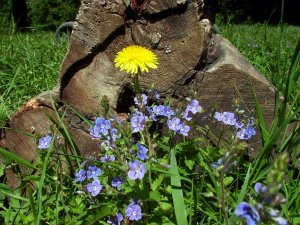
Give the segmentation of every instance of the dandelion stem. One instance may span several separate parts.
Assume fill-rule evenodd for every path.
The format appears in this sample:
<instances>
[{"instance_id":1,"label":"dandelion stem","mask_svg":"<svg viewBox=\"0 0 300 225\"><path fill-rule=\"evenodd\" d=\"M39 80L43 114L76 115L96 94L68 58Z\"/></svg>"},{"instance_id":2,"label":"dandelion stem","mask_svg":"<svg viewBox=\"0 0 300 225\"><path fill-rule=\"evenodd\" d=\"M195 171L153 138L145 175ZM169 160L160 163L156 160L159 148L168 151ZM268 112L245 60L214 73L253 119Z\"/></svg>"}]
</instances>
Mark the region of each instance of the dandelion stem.
<instances>
[{"instance_id":1,"label":"dandelion stem","mask_svg":"<svg viewBox=\"0 0 300 225\"><path fill-rule=\"evenodd\" d=\"M134 89L136 96L140 95L141 93L139 81L139 77L141 74L141 72L134 74L133 82L134 84Z\"/></svg>"}]
</instances>

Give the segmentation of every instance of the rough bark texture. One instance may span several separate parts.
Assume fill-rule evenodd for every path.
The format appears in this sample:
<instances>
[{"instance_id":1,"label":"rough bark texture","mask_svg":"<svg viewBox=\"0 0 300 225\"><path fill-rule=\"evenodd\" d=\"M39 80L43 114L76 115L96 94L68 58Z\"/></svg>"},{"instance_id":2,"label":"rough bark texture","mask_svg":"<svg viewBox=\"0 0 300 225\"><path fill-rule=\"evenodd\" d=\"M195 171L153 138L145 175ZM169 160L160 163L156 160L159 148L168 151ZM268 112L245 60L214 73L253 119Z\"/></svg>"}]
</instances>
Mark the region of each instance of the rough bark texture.
<instances>
[{"instance_id":1,"label":"rough bark texture","mask_svg":"<svg viewBox=\"0 0 300 225\"><path fill-rule=\"evenodd\" d=\"M199 1L175 1L167 0L133 1L125 3L120 0L83 0L73 28L69 50L62 64L57 87L53 90L36 97L24 105L11 119L8 124L10 128L2 131L1 140L2 146L30 161L35 160L36 143L32 138L14 130L44 135L50 132L51 122L44 112L55 117L54 111L50 99L54 100L59 112L65 112L65 103L73 107L86 117L91 119L101 113L100 99L106 96L113 111L118 113L127 112L132 102L132 92L129 87L130 80L125 74L114 67L114 60L116 53L126 46L134 44L141 45L151 49L159 57L159 68L142 77L141 84L145 91L152 83L163 97L170 97L179 101L184 97L188 96L192 89L197 91L197 98L205 110L209 111L212 105L216 104L221 111L232 110L232 104L236 98L242 99L245 108L254 109L252 86L255 90L268 124L273 119L274 100L274 90L269 81L252 66L236 49L230 42L221 36L212 34L210 22L203 18L203 4ZM92 155L98 151L100 142L91 138L88 133L88 126L72 113L68 112L64 121L72 137L84 156ZM260 139L251 140L253 155L258 149ZM199 122L203 124L203 120L199 117Z\"/></svg>"}]
</instances>

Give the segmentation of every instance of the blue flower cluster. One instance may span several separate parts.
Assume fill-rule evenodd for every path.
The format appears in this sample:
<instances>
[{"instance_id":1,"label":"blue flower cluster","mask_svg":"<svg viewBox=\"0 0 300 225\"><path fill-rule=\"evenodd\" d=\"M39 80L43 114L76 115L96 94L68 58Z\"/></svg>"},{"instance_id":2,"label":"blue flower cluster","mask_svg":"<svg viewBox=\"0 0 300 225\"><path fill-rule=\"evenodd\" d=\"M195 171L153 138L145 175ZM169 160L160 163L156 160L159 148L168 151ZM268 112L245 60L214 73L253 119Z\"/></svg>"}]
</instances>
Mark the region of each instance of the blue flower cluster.
<instances>
[{"instance_id":1,"label":"blue flower cluster","mask_svg":"<svg viewBox=\"0 0 300 225\"><path fill-rule=\"evenodd\" d=\"M256 225L263 221L267 221L271 220L278 225L288 225L288 221L279 215L280 210L273 208L285 202L285 198L278 194L279 195L270 194L269 189L261 183L259 182L255 184L254 188L258 196L257 201L253 206L246 202L242 202L236 207L235 213L238 217L246 219L248 225ZM277 189L280 190L280 185Z\"/></svg>"},{"instance_id":2,"label":"blue flower cluster","mask_svg":"<svg viewBox=\"0 0 300 225\"><path fill-rule=\"evenodd\" d=\"M250 205L246 202L241 202L238 206L235 211L235 213L238 217L245 218L247 221L247 225L255 225L259 223L261 219L260 220L260 216L258 212L254 207Z\"/></svg>"},{"instance_id":3,"label":"blue flower cluster","mask_svg":"<svg viewBox=\"0 0 300 225\"><path fill-rule=\"evenodd\" d=\"M188 133L190 129L190 126L186 125L184 121L184 120L189 121L192 119L193 115L202 111L202 107L200 106L198 100L194 99L187 105L185 109L180 115L180 116L176 115L176 112L168 106L160 105L155 105L148 109L150 113L153 120L156 121L158 116L159 117L166 117L167 119L167 124L169 129L184 136L188 136Z\"/></svg>"},{"instance_id":4,"label":"blue flower cluster","mask_svg":"<svg viewBox=\"0 0 300 225\"><path fill-rule=\"evenodd\" d=\"M120 191L121 189L121 185L124 184L124 180L120 177L119 176L115 177L112 181L112 186L118 188L116 189Z\"/></svg>"},{"instance_id":5,"label":"blue flower cluster","mask_svg":"<svg viewBox=\"0 0 300 225\"><path fill-rule=\"evenodd\" d=\"M148 98L145 94L141 94L140 100L137 98L133 99L138 106L140 110L135 109L133 115L131 119L131 123L132 133L135 133L144 130L147 122L150 121L157 121L162 118L167 118L167 124L169 129L184 136L188 136L188 133L190 129L190 126L186 125L183 120L190 121L195 114L201 112L202 108L199 103L196 99L192 100L186 107L184 111L180 115L176 115L177 111L174 111L170 106L160 105L155 105L148 106ZM150 116L144 115L146 114L142 112L144 108L149 115Z\"/></svg>"},{"instance_id":6,"label":"blue flower cluster","mask_svg":"<svg viewBox=\"0 0 300 225\"><path fill-rule=\"evenodd\" d=\"M140 205L137 200L135 200L129 204L126 209L125 214L128 219L132 221L137 221L141 219L142 217L142 211ZM121 213L117 213L112 219L107 221L108 224L117 225L121 225L123 220L124 219L122 214Z\"/></svg>"},{"instance_id":7,"label":"blue flower cluster","mask_svg":"<svg viewBox=\"0 0 300 225\"><path fill-rule=\"evenodd\" d=\"M111 127L111 123L110 121L105 119L101 117L96 118L96 119L94 127L91 127L90 130L89 129L91 135L95 138L100 138L102 135L107 136L108 132Z\"/></svg>"},{"instance_id":8,"label":"blue flower cluster","mask_svg":"<svg viewBox=\"0 0 300 225\"><path fill-rule=\"evenodd\" d=\"M102 173L102 168L105 172L105 168L113 170L112 163L121 163L128 162L127 177L128 181L133 180L142 180L147 170L146 160L150 158L150 162L168 169L171 167L163 161L157 160L152 154L149 158L149 143L145 142L144 137L141 141L137 141L133 138L129 139L125 145L122 136L126 135L127 127L129 127L132 134L139 133L138 137L143 137L153 122L160 120L167 123L169 130L170 130L187 137L190 127L184 121L189 122L195 114L201 112L202 108L197 100L191 100L184 110L185 111L174 110L168 105L163 105L149 104L149 98L159 100L160 96L152 90L148 95L142 94L134 98L135 106L132 110L131 117L129 117L130 122L120 121L114 118L107 119L102 117L96 118L89 130L93 139L102 139L101 147L105 149L105 154L100 155L101 169L93 164L97 164L94 159L91 166L89 160L82 164L80 169L75 175L75 181L83 184L83 190L87 191L93 197L98 196L102 189L110 188L106 183L102 185L99 181L103 182L101 177ZM131 221L142 219L142 212L140 204L134 201L127 208L124 215ZM111 180L111 187L118 191L122 191L122 186L127 181L119 176L117 176ZM120 224L123 219L123 215L119 213L116 216L107 222L110 224Z\"/></svg>"},{"instance_id":9,"label":"blue flower cluster","mask_svg":"<svg viewBox=\"0 0 300 225\"><path fill-rule=\"evenodd\" d=\"M253 123L254 124L252 119L249 120L246 126L244 125L246 124L240 121L239 120L234 113L230 112L226 112L220 113L221 112L216 112L214 116L214 117L217 121L222 122L226 125L233 126L237 129L236 137L241 140L247 140L249 139L257 133L253 127Z\"/></svg>"},{"instance_id":10,"label":"blue flower cluster","mask_svg":"<svg viewBox=\"0 0 300 225\"><path fill-rule=\"evenodd\" d=\"M101 146L107 149L113 149L117 141L121 136L121 135L117 129L113 127L111 121L101 117L97 117L95 121L93 126L89 128L90 133L93 138L99 138L103 139ZM101 174L101 169L94 165L90 165L87 170L81 168L75 175L75 182L83 182L87 179L94 179L86 185L86 190L94 197L99 194L103 187L100 183L99 177ZM119 175L113 179L111 183L112 187L115 187L119 192L121 189L121 185L125 182ZM99 158L102 163L110 163L116 160L115 155L107 153ZM81 165L85 166L86 162Z\"/></svg>"},{"instance_id":11,"label":"blue flower cluster","mask_svg":"<svg viewBox=\"0 0 300 225\"><path fill-rule=\"evenodd\" d=\"M104 165L108 162L108 167L106 168L111 168L109 164L116 161L116 157L117 151L120 146L118 146L118 142L122 136L118 129L114 128L114 123L118 124L120 122L115 119L108 120L101 117L97 117L95 121L93 126L89 128L90 133L93 138L98 138L104 141L100 144L106 151L105 155L100 156L100 162ZM98 167L94 165L88 165L90 160L86 160L81 166L82 167L75 175L75 181L86 184L84 185L82 190L86 190L91 196L96 197L101 191L104 187L100 182L99 176L102 174L102 170ZM128 164L129 169L127 174L129 180L143 179L144 175L146 171L146 164L141 162L148 158L148 150L145 146L138 142L132 146L135 150L135 154L131 153L126 156L128 157L132 157L136 156L139 160L133 158ZM126 216L131 220L138 220L142 219L141 208L139 204L133 202L127 207L126 212ZM117 176L111 180L111 186L117 190L121 192L122 186L125 182L125 181L121 176ZM117 213L115 217L107 222L110 224L120 224L123 219L123 214ZM88 167L88 170L84 169L84 167ZM106 184L105 188L108 186Z\"/></svg>"},{"instance_id":12,"label":"blue flower cluster","mask_svg":"<svg viewBox=\"0 0 300 225\"><path fill-rule=\"evenodd\" d=\"M133 202L129 204L125 212L126 216L130 219L128 220L135 221L133 220L137 221L141 219L142 217L142 213L140 205L138 204L137 200L134 200Z\"/></svg>"},{"instance_id":13,"label":"blue flower cluster","mask_svg":"<svg viewBox=\"0 0 300 225\"><path fill-rule=\"evenodd\" d=\"M135 111L131 119L132 134L133 133L137 133L135 132L143 131L145 128L145 124L147 120L148 122L148 117L141 112L137 111Z\"/></svg>"},{"instance_id":14,"label":"blue flower cluster","mask_svg":"<svg viewBox=\"0 0 300 225\"><path fill-rule=\"evenodd\" d=\"M100 137L105 140L101 143L102 147L106 147L113 151L115 146L116 141L122 136L117 129L113 127L113 125L110 121L100 117L101 118L96 118L95 126L90 128L90 133L93 138ZM143 178L146 171L146 167L144 163L134 159L129 162L129 166L128 177L130 180L141 179ZM145 116L143 116L141 112L135 111L131 119L132 133L139 131L144 129L145 124L139 121L144 121ZM136 154L139 159L143 161L149 157L147 155L148 149L140 143L136 143L135 146L138 149ZM101 162L111 162L115 161L115 156L112 154L106 154L100 158ZM143 98L141 105L136 98L135 100L137 104L143 106L147 104L147 96L142 94L142 100ZM113 183L112 186L117 187L118 190L120 190L120 184ZM120 183L122 184L125 182L123 181Z\"/></svg>"},{"instance_id":15,"label":"blue flower cluster","mask_svg":"<svg viewBox=\"0 0 300 225\"><path fill-rule=\"evenodd\" d=\"M102 171L101 169L96 166L92 165L90 165L89 167L88 165L88 170L81 169L76 173L75 174L75 181L78 182L83 182L87 179L91 179L87 185L86 186L86 190L94 197L98 195L102 189L103 187L100 183L99 176L101 175ZM124 182L124 181L121 177L117 176L112 181L112 186L117 188L117 190L121 191L121 186Z\"/></svg>"},{"instance_id":16,"label":"blue flower cluster","mask_svg":"<svg viewBox=\"0 0 300 225\"><path fill-rule=\"evenodd\" d=\"M100 158L100 161L103 163L107 162L111 162L115 161L115 156L110 154L106 154Z\"/></svg>"},{"instance_id":17,"label":"blue flower cluster","mask_svg":"<svg viewBox=\"0 0 300 225\"><path fill-rule=\"evenodd\" d=\"M149 157L147 155L148 149L139 143L136 144L137 150L137 155L139 159L144 161L145 160Z\"/></svg>"},{"instance_id":18,"label":"blue flower cluster","mask_svg":"<svg viewBox=\"0 0 300 225\"><path fill-rule=\"evenodd\" d=\"M137 160L133 160L129 162L129 166L128 177L130 180L143 179L144 175L146 171L146 165L142 163Z\"/></svg>"},{"instance_id":19,"label":"blue flower cluster","mask_svg":"<svg viewBox=\"0 0 300 225\"><path fill-rule=\"evenodd\" d=\"M75 175L75 181L78 182L82 182L86 180L87 179L91 179L93 180L89 183L88 183L86 187L88 192L93 196L97 196L99 194L103 187L100 183L98 176L100 176L102 171L101 170L101 169L96 166L92 165L90 165L87 171L83 169L80 169Z\"/></svg>"},{"instance_id":20,"label":"blue flower cluster","mask_svg":"<svg viewBox=\"0 0 300 225\"><path fill-rule=\"evenodd\" d=\"M108 220L107 222L108 224L117 225L121 225L121 223L123 220L123 215L119 213L117 213L113 219L114 220Z\"/></svg>"}]
</instances>

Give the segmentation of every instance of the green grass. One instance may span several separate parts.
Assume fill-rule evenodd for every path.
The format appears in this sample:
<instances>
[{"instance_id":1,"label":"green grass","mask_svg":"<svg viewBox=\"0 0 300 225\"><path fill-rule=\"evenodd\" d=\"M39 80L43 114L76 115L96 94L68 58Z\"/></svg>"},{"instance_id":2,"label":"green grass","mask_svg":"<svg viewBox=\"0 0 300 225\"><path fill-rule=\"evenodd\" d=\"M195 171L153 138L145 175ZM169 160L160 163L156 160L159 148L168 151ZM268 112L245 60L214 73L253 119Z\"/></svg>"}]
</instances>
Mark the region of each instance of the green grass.
<instances>
[{"instance_id":1,"label":"green grass","mask_svg":"<svg viewBox=\"0 0 300 225\"><path fill-rule=\"evenodd\" d=\"M300 27L284 25L282 31L280 26L268 26L264 24L248 25L236 25L224 24L219 26L221 32L223 36L230 40L233 45L262 73L270 80L274 83L275 79L279 74L283 84L286 79L291 60L299 37L300 37Z\"/></svg>"},{"instance_id":2,"label":"green grass","mask_svg":"<svg viewBox=\"0 0 300 225\"><path fill-rule=\"evenodd\" d=\"M199 137L192 140L187 139L180 143L176 133L163 136L144 131L135 137L131 134L131 122L114 124L123 135L115 144L113 149L101 149L121 157L108 166L98 160L89 159L81 168L85 169L92 163L100 167L104 172L99 178L104 187L99 196L92 198L86 191L87 180L82 183L74 182L74 169L71 162L81 163L81 158L58 112L55 112L57 119L50 118L57 125L53 127L53 140L48 150L39 150L36 161L32 165L13 154L0 148L0 154L28 168L22 179L23 186L15 191L9 189L4 183L0 183L0 222L7 224L106 224L108 217L118 212L124 212L127 205L136 197L143 203L143 220L134 224L144 224L149 221L153 224L243 224L244 220L239 220L233 212L241 201L246 201L252 204L263 202L264 207L274 207L279 209L282 216L292 224L300 224L300 186L299 171L296 167L300 138L299 116L300 108L299 103L300 91L299 86L300 70L300 42L297 48L297 53L292 60L300 30L296 27L284 26L283 29L261 25L220 25L221 31L251 62L275 84L284 96L284 100L275 105L275 117L270 128L266 127L259 104L256 100L256 122L255 129L260 129L263 142L262 147L257 158L250 162L242 156L245 152L247 144L235 138L228 140L228 147L211 146L202 134L203 128L199 128ZM55 84L61 62L67 49L67 43L59 44L54 40L53 33L47 32L32 32L26 33L1 34L0 82L0 120L2 124L19 107L26 101L41 92L52 88ZM128 167L126 163L133 159L136 150L135 143L140 142L150 149L158 148L157 157L159 164L146 160L148 172L143 180L127 180L120 194L110 187L111 179L117 175L127 177ZM253 187L258 181L267 186L267 193L256 193ZM211 163L223 158L222 165L217 169L211 168ZM265 211L261 216L265 219L261 224L273 224ZM229 129L221 125L222 132L233 132L233 137L237 129ZM0 165L0 178L4 177L6 165ZM65 142L57 143L56 135L61 135ZM75 151L69 156L66 147L71 146ZM171 170L166 170L161 166L166 164L171 164ZM285 196L286 204L280 204L279 199ZM4 201L7 196L11 198L8 206ZM269 197L263 195L271 195L273 205L269 205ZM289 123L293 123L294 130L288 129ZM21 189L26 186L26 196ZM40 134L34 134L37 141ZM273 162L269 163L271 154ZM275 100L278 103L279 94ZM104 156L102 151L98 156ZM186 216L181 212L186 210ZM245 124L249 122L246 117ZM48 166L51 161L53 166ZM32 182L36 187L31 187Z\"/></svg>"},{"instance_id":3,"label":"green grass","mask_svg":"<svg viewBox=\"0 0 300 225\"><path fill-rule=\"evenodd\" d=\"M32 31L27 33L0 33L0 126L4 124L4 121L8 119L21 105L34 96L44 91L52 89L55 85L59 72L59 68L67 49L67 42L57 43L52 32Z\"/></svg>"}]
</instances>

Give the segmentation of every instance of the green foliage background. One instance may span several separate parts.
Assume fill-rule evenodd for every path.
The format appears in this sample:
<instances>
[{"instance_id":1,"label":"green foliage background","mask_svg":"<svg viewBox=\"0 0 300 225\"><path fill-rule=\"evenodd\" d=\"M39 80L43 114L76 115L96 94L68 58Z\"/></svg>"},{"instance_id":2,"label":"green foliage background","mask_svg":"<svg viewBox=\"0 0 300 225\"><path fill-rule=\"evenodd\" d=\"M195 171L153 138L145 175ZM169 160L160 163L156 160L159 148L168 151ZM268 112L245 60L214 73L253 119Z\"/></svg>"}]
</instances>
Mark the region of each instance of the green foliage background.
<instances>
[{"instance_id":1,"label":"green foliage background","mask_svg":"<svg viewBox=\"0 0 300 225\"><path fill-rule=\"evenodd\" d=\"M243 21L245 22L249 19L250 19L249 11L252 9L251 0L221 0L223 1L218 1L218 11L217 15L218 19L219 20L225 23L232 22L239 22Z\"/></svg>"},{"instance_id":2,"label":"green foliage background","mask_svg":"<svg viewBox=\"0 0 300 225\"><path fill-rule=\"evenodd\" d=\"M32 26L38 28L54 28L58 26L62 23L68 21L73 21L75 18L80 5L80 0L50 0L52 1L46 0L32 0L28 2L28 19L31 25Z\"/></svg>"},{"instance_id":3,"label":"green foliage background","mask_svg":"<svg viewBox=\"0 0 300 225\"><path fill-rule=\"evenodd\" d=\"M11 11L12 7L12 3L11 0L0 0L0 32L3 28L8 27L9 23L9 15Z\"/></svg>"}]
</instances>

